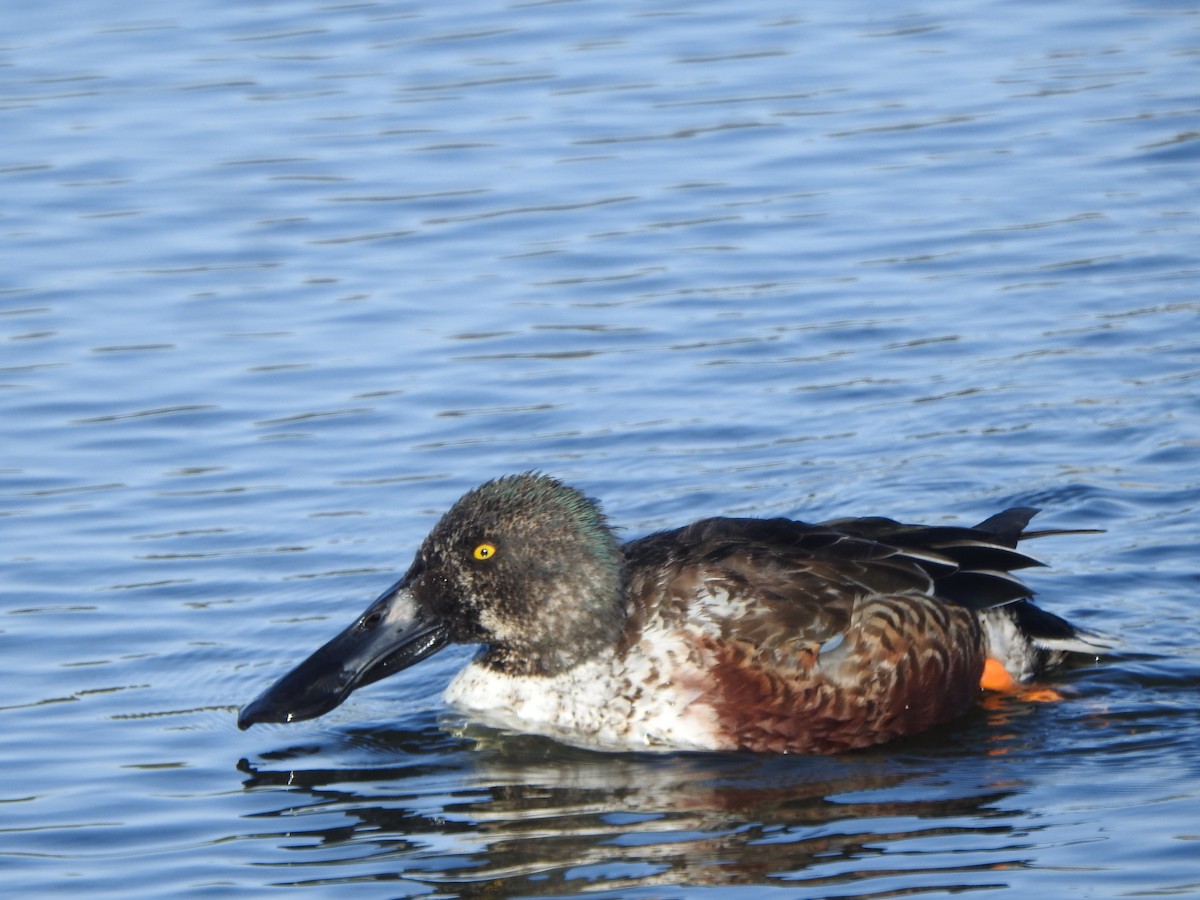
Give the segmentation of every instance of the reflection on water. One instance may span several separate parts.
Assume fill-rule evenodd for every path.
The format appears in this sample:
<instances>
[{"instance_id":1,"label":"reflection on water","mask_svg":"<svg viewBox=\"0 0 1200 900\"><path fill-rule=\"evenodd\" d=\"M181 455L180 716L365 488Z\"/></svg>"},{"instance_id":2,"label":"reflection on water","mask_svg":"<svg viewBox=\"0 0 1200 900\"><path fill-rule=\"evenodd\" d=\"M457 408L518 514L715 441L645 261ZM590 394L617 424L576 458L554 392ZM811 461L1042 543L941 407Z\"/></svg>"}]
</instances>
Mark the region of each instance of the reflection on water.
<instances>
[{"instance_id":1,"label":"reflection on water","mask_svg":"<svg viewBox=\"0 0 1200 900\"><path fill-rule=\"evenodd\" d=\"M579 892L593 882L612 892L658 885L803 887L807 896L840 896L848 884L862 897L894 896L916 887L961 890L1006 886L1004 872L1030 863L1028 812L1020 807L1024 782L1008 759L1010 710L1004 704L969 721L957 751L943 734L904 745L899 752L873 752L830 758L681 754L670 756L600 754L566 748L541 739L501 735L476 726L460 726L452 738L434 727L414 732L373 730L345 732L340 746L294 747L241 763L247 789L267 791L288 804L254 818L270 834L287 833L286 844L306 859L355 864L348 881L398 880L470 896L537 896ZM322 764L344 755L377 759L373 764L330 768ZM291 870L283 882L306 883Z\"/></svg>"}]
</instances>

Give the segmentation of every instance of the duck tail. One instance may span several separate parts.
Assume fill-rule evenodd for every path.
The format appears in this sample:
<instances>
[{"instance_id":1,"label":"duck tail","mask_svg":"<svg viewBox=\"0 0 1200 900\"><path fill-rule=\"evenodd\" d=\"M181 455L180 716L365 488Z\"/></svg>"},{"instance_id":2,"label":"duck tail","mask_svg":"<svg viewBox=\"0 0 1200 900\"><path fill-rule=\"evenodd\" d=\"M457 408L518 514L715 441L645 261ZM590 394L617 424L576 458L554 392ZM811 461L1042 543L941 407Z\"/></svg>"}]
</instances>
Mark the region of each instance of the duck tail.
<instances>
[{"instance_id":1,"label":"duck tail","mask_svg":"<svg viewBox=\"0 0 1200 900\"><path fill-rule=\"evenodd\" d=\"M1050 654L1056 662L1071 653L1095 656L1112 650L1118 644L1115 639L1101 633L1081 628L1027 600L1021 600L1006 608L1019 632L1035 647Z\"/></svg>"},{"instance_id":2,"label":"duck tail","mask_svg":"<svg viewBox=\"0 0 1200 900\"><path fill-rule=\"evenodd\" d=\"M1059 666L1072 654L1095 657L1112 651L1118 642L1107 635L1075 626L1065 619L1038 606L1032 600L1032 591L1012 602L981 610L981 618L989 644L989 655L1001 663L1017 682L1027 682L1047 670ZM1026 530L1028 523L1039 510L1028 507L1017 507L1002 511L978 524L975 530L986 533L994 543L1014 549L1019 541L1048 536L1102 533L1102 529L1058 529ZM1030 564L1040 564L1029 557Z\"/></svg>"},{"instance_id":3,"label":"duck tail","mask_svg":"<svg viewBox=\"0 0 1200 900\"><path fill-rule=\"evenodd\" d=\"M1012 507L992 516L975 526L976 530L987 532L1006 546L1013 547L1020 541L1051 536L1093 534L1103 533L1104 529L1044 529L1033 531L1025 530L1029 522L1041 509L1032 507Z\"/></svg>"}]
</instances>

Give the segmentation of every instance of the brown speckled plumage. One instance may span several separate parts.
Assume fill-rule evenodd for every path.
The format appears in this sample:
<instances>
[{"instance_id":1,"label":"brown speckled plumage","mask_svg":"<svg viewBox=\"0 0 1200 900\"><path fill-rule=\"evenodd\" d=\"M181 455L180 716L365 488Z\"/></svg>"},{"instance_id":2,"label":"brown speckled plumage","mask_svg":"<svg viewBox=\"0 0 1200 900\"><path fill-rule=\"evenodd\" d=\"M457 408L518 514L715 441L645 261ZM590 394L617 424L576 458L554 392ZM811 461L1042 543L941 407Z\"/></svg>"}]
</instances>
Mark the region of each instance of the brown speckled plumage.
<instances>
[{"instance_id":1,"label":"brown speckled plumage","mask_svg":"<svg viewBox=\"0 0 1200 900\"><path fill-rule=\"evenodd\" d=\"M1063 532L1025 532L1035 509L1009 509L972 528L906 525L884 518L843 519L816 525L785 519L711 518L619 545L595 503L555 479L529 473L491 481L461 498L428 535L408 572L355 623L242 711L241 725L313 717L341 703L350 691L412 664L449 642L480 643L482 653L448 686L448 699L482 721L599 749L696 749L831 753L869 746L925 730L959 716L977 700L985 663L990 657L1017 679L1032 677L1070 652L1100 653L1108 643L1033 605L1030 591L1012 572L1038 563L1015 548L1022 538Z\"/></svg>"},{"instance_id":2,"label":"brown speckled plumage","mask_svg":"<svg viewBox=\"0 0 1200 900\"><path fill-rule=\"evenodd\" d=\"M829 753L866 746L924 730L958 716L976 702L987 647L976 613L936 596L936 575L960 573L952 556L931 557L939 529L910 529L908 551L854 536L851 521L835 527L806 525L788 520L709 519L680 530L653 535L625 546L631 570L631 604L635 612L626 632L637 634L646 619L677 620L681 626L696 615L692 607L701 584L718 585L741 614L721 619L716 630L695 638L710 672L709 699L716 712L721 742L737 749ZM993 575L979 574L984 589Z\"/></svg>"}]
</instances>

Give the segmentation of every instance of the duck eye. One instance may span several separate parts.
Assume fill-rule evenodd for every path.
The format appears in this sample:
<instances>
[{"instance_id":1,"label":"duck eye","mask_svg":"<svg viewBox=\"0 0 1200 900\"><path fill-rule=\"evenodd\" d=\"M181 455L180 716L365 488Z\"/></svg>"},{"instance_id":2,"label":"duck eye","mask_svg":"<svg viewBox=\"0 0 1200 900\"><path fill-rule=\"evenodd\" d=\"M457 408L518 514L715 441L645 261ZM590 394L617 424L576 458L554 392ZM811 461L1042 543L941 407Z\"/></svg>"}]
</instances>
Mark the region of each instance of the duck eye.
<instances>
[{"instance_id":1,"label":"duck eye","mask_svg":"<svg viewBox=\"0 0 1200 900\"><path fill-rule=\"evenodd\" d=\"M496 552L496 548L491 542L484 542L474 547L473 556L476 560L487 560L493 557Z\"/></svg>"}]
</instances>

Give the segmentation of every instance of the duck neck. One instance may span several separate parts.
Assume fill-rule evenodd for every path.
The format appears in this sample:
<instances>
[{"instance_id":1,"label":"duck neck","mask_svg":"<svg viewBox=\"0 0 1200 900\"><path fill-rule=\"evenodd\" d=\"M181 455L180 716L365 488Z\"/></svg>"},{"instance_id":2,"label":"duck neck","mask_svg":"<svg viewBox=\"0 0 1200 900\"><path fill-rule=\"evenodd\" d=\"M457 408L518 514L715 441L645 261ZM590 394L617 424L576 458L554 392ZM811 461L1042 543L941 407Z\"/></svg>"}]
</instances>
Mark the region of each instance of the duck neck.
<instances>
[{"instance_id":1,"label":"duck neck","mask_svg":"<svg viewBox=\"0 0 1200 900\"><path fill-rule=\"evenodd\" d=\"M550 677L615 650L619 644L629 616L628 581L623 556L615 546L616 554L588 560L564 571L561 577L550 581L547 597L532 606L537 609L537 618L524 628L520 639L486 647L478 662L505 674Z\"/></svg>"}]
</instances>

